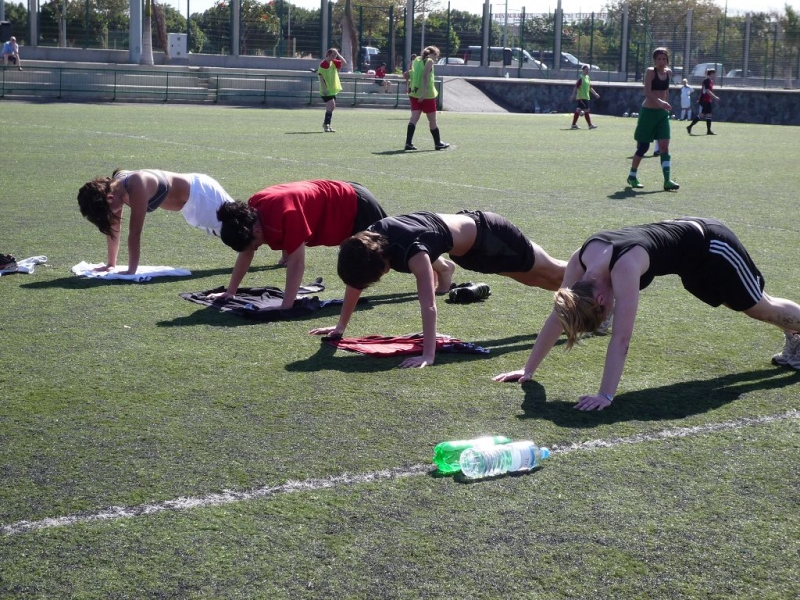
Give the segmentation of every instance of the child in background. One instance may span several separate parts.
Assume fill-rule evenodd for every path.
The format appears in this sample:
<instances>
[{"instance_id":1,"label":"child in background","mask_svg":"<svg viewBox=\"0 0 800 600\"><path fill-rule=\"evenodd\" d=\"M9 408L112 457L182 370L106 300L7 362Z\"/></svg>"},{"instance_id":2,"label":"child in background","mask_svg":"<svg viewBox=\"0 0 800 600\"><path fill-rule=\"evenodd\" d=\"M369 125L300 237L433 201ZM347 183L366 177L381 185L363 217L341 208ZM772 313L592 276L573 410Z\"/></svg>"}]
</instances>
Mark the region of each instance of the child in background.
<instances>
[{"instance_id":1,"label":"child in background","mask_svg":"<svg viewBox=\"0 0 800 600\"><path fill-rule=\"evenodd\" d=\"M326 104L326 109L323 126L323 132L335 132L331 125L332 115L335 108L335 97L341 92L342 88L338 72L346 64L346 60L341 55L336 48L330 48L327 52L324 60L319 64L318 75L320 82L320 94L323 100Z\"/></svg>"},{"instance_id":2,"label":"child in background","mask_svg":"<svg viewBox=\"0 0 800 600\"><path fill-rule=\"evenodd\" d=\"M681 89L681 112L680 121L692 119L691 102L691 96L693 92L693 88L688 83L687 78L682 80L683 87Z\"/></svg>"}]
</instances>

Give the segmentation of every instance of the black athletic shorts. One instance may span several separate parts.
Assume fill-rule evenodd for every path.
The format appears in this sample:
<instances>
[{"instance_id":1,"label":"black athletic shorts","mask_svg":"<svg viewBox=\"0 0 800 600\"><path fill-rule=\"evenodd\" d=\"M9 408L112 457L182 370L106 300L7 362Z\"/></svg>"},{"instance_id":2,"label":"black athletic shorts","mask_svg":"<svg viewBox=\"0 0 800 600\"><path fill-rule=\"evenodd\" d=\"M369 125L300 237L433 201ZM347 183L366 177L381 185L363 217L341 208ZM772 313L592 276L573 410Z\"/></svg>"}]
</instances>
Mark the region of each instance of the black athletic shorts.
<instances>
[{"instance_id":1,"label":"black athletic shorts","mask_svg":"<svg viewBox=\"0 0 800 600\"><path fill-rule=\"evenodd\" d=\"M742 311L752 308L762 298L765 280L743 245L729 228L716 219L692 218L704 226L709 244L707 254L698 260L690 272L680 274L684 288L703 302L714 307L724 304L733 310Z\"/></svg>"},{"instance_id":2,"label":"black athletic shorts","mask_svg":"<svg viewBox=\"0 0 800 600\"><path fill-rule=\"evenodd\" d=\"M474 244L468 252L461 256L448 255L455 263L465 269L487 274L527 272L533 268L535 260L534 248L529 239L512 223L502 216L489 212L464 210L458 212L471 217L477 224L477 236Z\"/></svg>"},{"instance_id":3,"label":"black athletic shorts","mask_svg":"<svg viewBox=\"0 0 800 600\"><path fill-rule=\"evenodd\" d=\"M365 230L375 222L387 217L387 215L371 192L361 184L354 182L346 182L354 188L357 196L357 211L351 236Z\"/></svg>"}]
</instances>

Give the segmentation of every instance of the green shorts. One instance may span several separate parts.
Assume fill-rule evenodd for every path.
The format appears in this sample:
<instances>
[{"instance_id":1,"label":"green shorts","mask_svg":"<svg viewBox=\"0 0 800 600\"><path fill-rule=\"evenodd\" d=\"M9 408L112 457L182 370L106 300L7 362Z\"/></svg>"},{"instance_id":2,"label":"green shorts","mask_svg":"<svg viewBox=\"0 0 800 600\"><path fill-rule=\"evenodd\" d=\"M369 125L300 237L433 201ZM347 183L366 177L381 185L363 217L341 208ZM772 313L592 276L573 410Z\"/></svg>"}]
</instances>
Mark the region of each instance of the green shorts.
<instances>
[{"instance_id":1,"label":"green shorts","mask_svg":"<svg viewBox=\"0 0 800 600\"><path fill-rule=\"evenodd\" d=\"M655 140L666 139L670 139L670 130L669 111L662 109L654 109L645 107L641 107L634 136L634 139L638 142L649 144Z\"/></svg>"}]
</instances>

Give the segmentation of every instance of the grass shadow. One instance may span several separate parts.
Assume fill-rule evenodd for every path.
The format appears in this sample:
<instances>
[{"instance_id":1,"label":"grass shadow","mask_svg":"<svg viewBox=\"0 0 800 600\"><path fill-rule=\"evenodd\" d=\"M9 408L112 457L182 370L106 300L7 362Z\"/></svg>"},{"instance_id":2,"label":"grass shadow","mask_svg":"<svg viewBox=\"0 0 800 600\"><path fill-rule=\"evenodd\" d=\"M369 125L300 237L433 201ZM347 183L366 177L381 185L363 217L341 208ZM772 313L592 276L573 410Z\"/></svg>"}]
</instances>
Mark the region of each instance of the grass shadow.
<instances>
[{"instance_id":1,"label":"grass shadow","mask_svg":"<svg viewBox=\"0 0 800 600\"><path fill-rule=\"evenodd\" d=\"M156 327L180 327L201 325L223 327L236 327L244 325L255 325L286 321L307 321L322 317L334 317L340 314L341 304L331 304L305 314L285 318L269 319L247 318L233 311L223 311L213 306L205 306L191 314L167 320L161 320L156 323ZM361 310L371 309L370 302L365 300L357 305Z\"/></svg>"},{"instance_id":2,"label":"grass shadow","mask_svg":"<svg viewBox=\"0 0 800 600\"><path fill-rule=\"evenodd\" d=\"M607 197L612 200L624 200L663 192L664 190L661 189L644 191L640 190L636 192L633 188L627 187L625 189L616 191L608 195Z\"/></svg>"},{"instance_id":3,"label":"grass shadow","mask_svg":"<svg viewBox=\"0 0 800 600\"><path fill-rule=\"evenodd\" d=\"M321 338L319 350L313 355L286 365L286 370L290 372L314 372L324 370L331 370L346 373L364 373L381 372L398 368L401 362L410 355L406 354L399 354L383 356L377 355L366 355L337 348L327 343ZM436 354L436 365L440 365L467 360L483 360L491 358L492 354L460 352L450 352L439 349ZM334 356L337 350L341 350L340 356Z\"/></svg>"},{"instance_id":4,"label":"grass shadow","mask_svg":"<svg viewBox=\"0 0 800 600\"><path fill-rule=\"evenodd\" d=\"M309 357L286 364L284 369L288 372L294 372L307 373L331 370L349 373L379 373L393 369L398 366L397 356L389 357L374 357L348 353L342 356L334 356L338 349L320 339L320 345L317 351ZM389 358L395 360L373 360L376 358Z\"/></svg>"},{"instance_id":5,"label":"grass shadow","mask_svg":"<svg viewBox=\"0 0 800 600\"><path fill-rule=\"evenodd\" d=\"M536 381L523 383L525 398L521 406L524 413L517 418L524 419L534 418L548 420L559 426L588 428L625 421L644 421L677 420L716 409L731 402L749 392L779 389L800 383L800 372L772 367L753 371L730 374L712 379L687 381L622 394L616 397L613 406L599 412L586 412L573 409L578 400L547 402L545 388Z\"/></svg>"},{"instance_id":6,"label":"grass shadow","mask_svg":"<svg viewBox=\"0 0 800 600\"><path fill-rule=\"evenodd\" d=\"M379 305L386 304L397 304L417 300L418 296L416 292L405 292L397 294L386 294L375 296L370 296L366 298L371 304Z\"/></svg>"}]
</instances>

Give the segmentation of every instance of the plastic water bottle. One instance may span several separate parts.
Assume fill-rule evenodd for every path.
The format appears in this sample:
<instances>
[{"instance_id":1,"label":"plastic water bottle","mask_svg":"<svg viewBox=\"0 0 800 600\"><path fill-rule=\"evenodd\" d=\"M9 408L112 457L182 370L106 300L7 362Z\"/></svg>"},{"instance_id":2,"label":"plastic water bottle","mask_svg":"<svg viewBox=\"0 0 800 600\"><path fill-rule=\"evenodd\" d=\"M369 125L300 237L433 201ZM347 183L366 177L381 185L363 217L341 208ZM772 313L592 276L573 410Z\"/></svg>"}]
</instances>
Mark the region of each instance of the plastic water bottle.
<instances>
[{"instance_id":1,"label":"plastic water bottle","mask_svg":"<svg viewBox=\"0 0 800 600\"><path fill-rule=\"evenodd\" d=\"M465 476L472 478L490 477L508 472L530 470L540 465L542 460L547 459L550 453L548 448L541 448L531 441L519 441L508 444L483 447L475 447L466 449L461 455L460 462L461 469Z\"/></svg>"},{"instance_id":2,"label":"plastic water bottle","mask_svg":"<svg viewBox=\"0 0 800 600\"><path fill-rule=\"evenodd\" d=\"M461 469L459 461L462 454L466 449L477 447L490 447L497 444L507 444L512 440L504 436L488 436L479 438L467 440L446 441L440 443L435 446L433 460L441 473L452 473L457 472Z\"/></svg>"}]
</instances>

